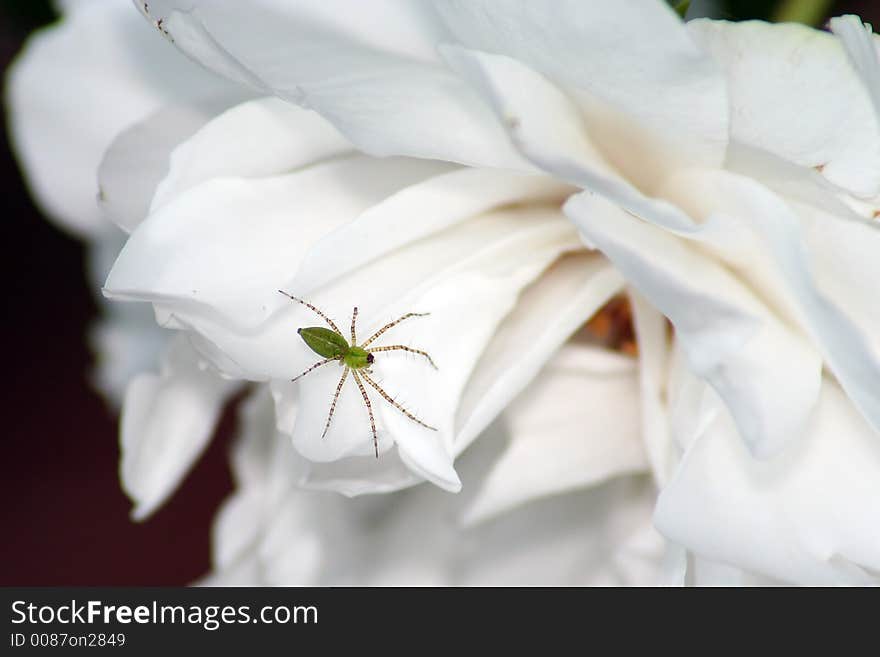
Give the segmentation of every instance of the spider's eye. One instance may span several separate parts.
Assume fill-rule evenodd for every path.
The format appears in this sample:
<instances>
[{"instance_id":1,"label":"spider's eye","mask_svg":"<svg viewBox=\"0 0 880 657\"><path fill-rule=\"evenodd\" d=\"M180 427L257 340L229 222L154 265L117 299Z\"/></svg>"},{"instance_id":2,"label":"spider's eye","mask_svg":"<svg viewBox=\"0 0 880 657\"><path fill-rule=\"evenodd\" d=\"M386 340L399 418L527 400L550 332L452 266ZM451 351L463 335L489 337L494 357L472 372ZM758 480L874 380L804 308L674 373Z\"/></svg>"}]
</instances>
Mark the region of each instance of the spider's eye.
<instances>
[{"instance_id":1,"label":"spider's eye","mask_svg":"<svg viewBox=\"0 0 880 657\"><path fill-rule=\"evenodd\" d=\"M372 364L374 361L374 355L370 353L371 354L367 354L367 358L366 359L368 364Z\"/></svg>"}]
</instances>

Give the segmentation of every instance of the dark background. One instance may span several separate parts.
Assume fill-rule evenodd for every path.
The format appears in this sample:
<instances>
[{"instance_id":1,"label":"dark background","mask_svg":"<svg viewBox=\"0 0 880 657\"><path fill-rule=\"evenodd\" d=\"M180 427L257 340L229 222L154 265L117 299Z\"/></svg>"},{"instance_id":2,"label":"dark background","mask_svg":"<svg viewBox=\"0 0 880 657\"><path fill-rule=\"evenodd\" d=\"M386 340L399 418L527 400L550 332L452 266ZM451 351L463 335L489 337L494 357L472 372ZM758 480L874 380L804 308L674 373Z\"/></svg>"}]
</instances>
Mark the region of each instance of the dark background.
<instances>
[{"instance_id":1,"label":"dark background","mask_svg":"<svg viewBox=\"0 0 880 657\"><path fill-rule=\"evenodd\" d=\"M0 364L7 373L3 386L0 465L0 585L183 585L205 573L209 566L210 524L219 504L232 488L226 456L234 424L229 413L222 423L219 434L177 493L150 519L140 525L129 520L130 503L119 487L118 474L117 418L86 382L92 359L84 335L97 310L83 273L84 250L81 244L57 230L41 217L28 196L7 142L4 116L0 130L0 195L3 211L2 281L6 308ZM0 71L4 70L32 29L55 19L47 0L0 0ZM765 0L740 0L726 3L722 13L727 18L770 17L774 4ZM880 0L834 2L828 16L853 12L880 27Z\"/></svg>"}]
</instances>

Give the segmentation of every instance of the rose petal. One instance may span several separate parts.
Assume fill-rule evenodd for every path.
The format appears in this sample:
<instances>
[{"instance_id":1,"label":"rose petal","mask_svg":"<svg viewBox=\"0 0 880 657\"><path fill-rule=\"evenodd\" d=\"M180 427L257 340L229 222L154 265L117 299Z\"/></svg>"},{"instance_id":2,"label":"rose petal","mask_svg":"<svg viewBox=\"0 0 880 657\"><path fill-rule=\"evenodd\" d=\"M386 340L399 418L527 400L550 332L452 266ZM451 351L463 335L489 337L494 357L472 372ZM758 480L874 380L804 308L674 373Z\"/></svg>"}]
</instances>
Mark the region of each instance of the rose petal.
<instances>
[{"instance_id":1,"label":"rose petal","mask_svg":"<svg viewBox=\"0 0 880 657\"><path fill-rule=\"evenodd\" d=\"M285 300L276 291L291 278L292 264L300 261L310 245L322 235L348 221L393 192L448 169L448 164L396 159L375 160L364 156L350 156L326 162L291 174L254 180L238 178L214 179L187 191L149 216L130 237L106 281L105 294L113 298L168 301L209 306L227 322L240 327L254 327L267 319ZM156 252L161 252L161 267L157 267Z\"/></svg>"},{"instance_id":2,"label":"rose petal","mask_svg":"<svg viewBox=\"0 0 880 657\"><path fill-rule=\"evenodd\" d=\"M264 525L270 523L274 506L293 486L307 465L302 460L294 457L289 441L276 435L273 400L266 387L260 387L240 406L240 431L234 444L231 459L234 479L242 494L229 497L218 512L212 532L212 564L215 569L229 569L257 548L264 532Z\"/></svg>"},{"instance_id":3,"label":"rose petal","mask_svg":"<svg viewBox=\"0 0 880 657\"><path fill-rule=\"evenodd\" d=\"M328 123L318 115L275 98L261 98L243 103L217 115L187 140L181 140L172 153L167 176L156 189L151 209L155 210L188 190L212 179L228 177L257 178L288 173L352 151L351 145Z\"/></svg>"},{"instance_id":4,"label":"rose petal","mask_svg":"<svg viewBox=\"0 0 880 657\"><path fill-rule=\"evenodd\" d=\"M545 176L466 167L432 177L409 186L369 209L349 223L321 238L307 253L290 287L299 290L315 289L395 249L429 236L494 208L523 203L535 205L560 203L573 189Z\"/></svg>"},{"instance_id":5,"label":"rose petal","mask_svg":"<svg viewBox=\"0 0 880 657\"><path fill-rule=\"evenodd\" d=\"M880 443L876 432L866 424L838 386L826 378L809 431L774 458L756 462L741 445L731 419L721 410L692 442L677 473L660 494L654 523L663 534L706 558L730 564L796 584L876 584L880 575L880 512L875 502L880 494Z\"/></svg>"},{"instance_id":6,"label":"rose petal","mask_svg":"<svg viewBox=\"0 0 880 657\"><path fill-rule=\"evenodd\" d=\"M671 475L674 462L667 408L668 401L666 384L669 367L669 352L668 325L666 318L635 290L629 290L628 297L632 307L634 327L638 346L639 388L639 397L641 408L641 429L646 451L656 483L662 487Z\"/></svg>"},{"instance_id":7,"label":"rose petal","mask_svg":"<svg viewBox=\"0 0 880 657\"><path fill-rule=\"evenodd\" d=\"M519 151L537 166L561 179L600 194L639 216L648 216L671 229L684 231L693 229L693 221L677 207L663 200L651 199L630 180L622 176L601 157L595 149L594 132L586 122L582 108L545 77L514 59L460 48L446 47L441 51L452 65L486 95ZM631 166L628 173L635 174L645 188L656 187L668 173L668 167L663 166L661 178L656 167L636 172ZM627 152L642 152L640 147L622 149ZM651 160L640 157L638 162L642 164ZM630 132L635 133L637 128L630 126Z\"/></svg>"},{"instance_id":8,"label":"rose petal","mask_svg":"<svg viewBox=\"0 0 880 657\"><path fill-rule=\"evenodd\" d=\"M859 304L851 302L860 294L848 293L839 300L825 292L840 290L840 280L852 279L854 269L863 268L863 276L869 276L874 258L867 253L871 249L850 250L844 246L860 239L866 244L880 244L876 226L850 222L794 202L786 202L755 181L724 171L691 171L671 176L664 193L679 203L703 223L687 234L723 254L733 246L734 259L742 277L775 301L777 311L794 313L789 317L808 331L825 360L853 401L873 426L880 427L880 400L875 393L880 376L880 351L875 338L870 335L871 317L877 317L871 302ZM829 230L840 230L840 237L824 242L813 241ZM829 225L817 229L823 222Z\"/></svg>"},{"instance_id":9,"label":"rose petal","mask_svg":"<svg viewBox=\"0 0 880 657\"><path fill-rule=\"evenodd\" d=\"M863 198L880 193L880 129L868 92L852 69L840 42L828 33L793 23L771 24L759 21L738 22L701 20L690 21L687 28L696 40L725 72L731 111L730 126L732 139L770 152L800 165L821 168L822 175L835 184Z\"/></svg>"},{"instance_id":10,"label":"rose petal","mask_svg":"<svg viewBox=\"0 0 880 657\"><path fill-rule=\"evenodd\" d=\"M669 168L686 165L717 165L722 161L727 140L727 109L724 79L692 41L680 19L670 7L661 2L586 3L575 0L556 0L545 2L499 2L495 0L469 0L437 3L437 8L458 42L466 48L505 56L549 78L580 103L593 138L604 152L612 151L625 158L625 150L638 145L639 157ZM502 83L500 92L525 98L521 88Z\"/></svg>"},{"instance_id":11,"label":"rose petal","mask_svg":"<svg viewBox=\"0 0 880 657\"><path fill-rule=\"evenodd\" d=\"M237 97L224 96L220 98L166 107L127 128L116 137L104 155L98 168L98 201L105 216L129 234L148 214L151 201L159 183L168 173L170 155L175 146L193 134L215 115L237 102Z\"/></svg>"},{"instance_id":12,"label":"rose petal","mask_svg":"<svg viewBox=\"0 0 880 657\"><path fill-rule=\"evenodd\" d=\"M395 154L511 168L529 168L509 145L500 127L475 92L437 62L433 50L443 29L428 8L390 1L363 11L349 3L301 2L295 4L266 0L243 4L227 0L161 0L149 3L151 21L162 20L162 26L179 49L216 72L289 101L317 110L363 151L380 156ZM249 26L247 30L240 29L243 21Z\"/></svg>"},{"instance_id":13,"label":"rose petal","mask_svg":"<svg viewBox=\"0 0 880 657\"><path fill-rule=\"evenodd\" d=\"M182 336L170 345L161 375L143 374L131 380L126 394L121 422L121 443L122 455L120 469L123 488L136 504L131 516L138 521L146 518L169 497L208 443L225 401L236 385L200 368L195 355Z\"/></svg>"},{"instance_id":14,"label":"rose petal","mask_svg":"<svg viewBox=\"0 0 880 657\"><path fill-rule=\"evenodd\" d=\"M666 232L636 218L596 196L585 193L571 198L564 208L591 242L596 243L641 293L674 324L677 337L687 354L690 366L713 386L731 410L744 440L754 454L763 457L773 454L805 427L818 392L822 360L807 340L783 324L744 286L718 263L688 248L684 242Z\"/></svg>"},{"instance_id":15,"label":"rose petal","mask_svg":"<svg viewBox=\"0 0 880 657\"><path fill-rule=\"evenodd\" d=\"M367 456L353 456L326 463L316 462L307 462L306 473L299 481L299 485L304 489L320 491L333 491L349 497L354 497L365 494L390 493L423 482L424 478L414 473L403 461L398 452L388 451L378 460L371 454Z\"/></svg>"},{"instance_id":16,"label":"rose petal","mask_svg":"<svg viewBox=\"0 0 880 657\"><path fill-rule=\"evenodd\" d=\"M880 117L880 53L878 53L878 43L869 24L864 24L859 17L852 15L846 15L830 19L829 23L832 31L839 39L849 58L851 64L860 78L873 103L876 116Z\"/></svg>"},{"instance_id":17,"label":"rose petal","mask_svg":"<svg viewBox=\"0 0 880 657\"><path fill-rule=\"evenodd\" d=\"M156 36L125 3L83 2L65 5L65 15L58 25L36 33L10 69L7 80L10 133L33 193L46 215L80 235L104 231L107 225L96 203L97 186L94 174L105 150L120 131L166 104L224 92L231 85L199 69Z\"/></svg>"},{"instance_id":18,"label":"rose petal","mask_svg":"<svg viewBox=\"0 0 880 657\"><path fill-rule=\"evenodd\" d=\"M571 344L562 348L521 395L512 401L501 417L511 442L489 469L476 494L464 510L463 523L473 524L537 498L592 486L618 475L643 471L647 466L638 414L633 412L633 405L638 393L635 361L631 359L600 348Z\"/></svg>"},{"instance_id":19,"label":"rose petal","mask_svg":"<svg viewBox=\"0 0 880 657\"><path fill-rule=\"evenodd\" d=\"M461 453L508 405L531 381L561 345L623 286L622 276L599 254L578 253L566 255L523 292L514 308L498 328L474 369L474 373L463 392L456 420L457 430L454 446L457 453Z\"/></svg>"}]
</instances>

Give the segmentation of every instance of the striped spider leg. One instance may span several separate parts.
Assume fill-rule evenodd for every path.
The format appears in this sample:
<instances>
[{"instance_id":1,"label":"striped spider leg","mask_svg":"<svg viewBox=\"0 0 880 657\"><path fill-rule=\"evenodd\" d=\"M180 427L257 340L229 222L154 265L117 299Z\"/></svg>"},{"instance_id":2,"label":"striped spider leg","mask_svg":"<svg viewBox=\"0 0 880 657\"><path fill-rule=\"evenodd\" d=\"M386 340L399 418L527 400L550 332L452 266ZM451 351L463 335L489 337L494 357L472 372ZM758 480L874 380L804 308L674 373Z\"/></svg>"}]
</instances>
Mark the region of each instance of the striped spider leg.
<instances>
[{"instance_id":1,"label":"striped spider leg","mask_svg":"<svg viewBox=\"0 0 880 657\"><path fill-rule=\"evenodd\" d=\"M409 318L426 316L430 313L408 313L382 327L362 343L358 344L356 334L357 306L353 309L350 328L350 344L333 320L313 305L279 289L281 294L308 308L320 317L330 328L320 326L298 328L298 333L310 349L324 358L291 380L296 381L329 362L339 362L343 369L334 394L322 435L323 439L329 430L341 391L350 372L359 390L368 414L373 439L375 455L378 459L378 438L372 404L365 383L396 409L413 422L429 430L438 431L435 427L426 424L394 399L371 377L373 373L371 367L375 360L374 354L393 351L404 351L424 357L434 369L438 369L430 355L424 351L399 344L369 348L373 342L387 331Z\"/></svg>"}]
</instances>

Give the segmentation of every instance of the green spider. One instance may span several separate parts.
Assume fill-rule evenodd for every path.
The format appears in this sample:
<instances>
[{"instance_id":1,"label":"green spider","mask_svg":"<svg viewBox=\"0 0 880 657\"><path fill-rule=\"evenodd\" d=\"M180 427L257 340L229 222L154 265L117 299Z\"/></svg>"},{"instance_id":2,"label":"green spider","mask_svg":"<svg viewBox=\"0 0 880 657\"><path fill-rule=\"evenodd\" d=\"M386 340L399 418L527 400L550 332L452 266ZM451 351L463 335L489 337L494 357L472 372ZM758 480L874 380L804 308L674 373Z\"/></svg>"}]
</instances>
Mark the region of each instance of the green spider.
<instances>
[{"instance_id":1,"label":"green spider","mask_svg":"<svg viewBox=\"0 0 880 657\"><path fill-rule=\"evenodd\" d=\"M336 388L322 436L324 439L329 429L338 399L350 371L359 389L369 416L376 458L378 458L378 439L371 402L363 383L364 381L373 388L389 403L412 421L432 431L438 430L423 422L407 410L384 391L370 376L375 353L390 351L404 351L424 356L434 369L438 368L428 353L402 345L393 345L368 348L371 343L388 330L409 318L426 316L430 313L408 313L384 326L362 343L357 345L355 326L359 308L354 307L351 322L351 344L346 340L337 326L329 317L310 303L279 290L281 294L309 308L325 321L331 328L319 327L299 328L297 331L309 348L324 358L291 380L296 381L316 369L330 362L337 361L344 369Z\"/></svg>"}]
</instances>

